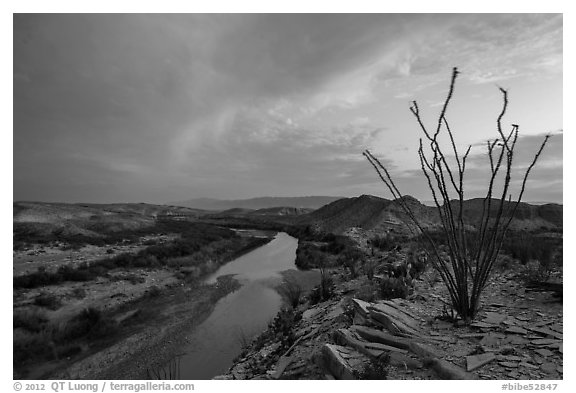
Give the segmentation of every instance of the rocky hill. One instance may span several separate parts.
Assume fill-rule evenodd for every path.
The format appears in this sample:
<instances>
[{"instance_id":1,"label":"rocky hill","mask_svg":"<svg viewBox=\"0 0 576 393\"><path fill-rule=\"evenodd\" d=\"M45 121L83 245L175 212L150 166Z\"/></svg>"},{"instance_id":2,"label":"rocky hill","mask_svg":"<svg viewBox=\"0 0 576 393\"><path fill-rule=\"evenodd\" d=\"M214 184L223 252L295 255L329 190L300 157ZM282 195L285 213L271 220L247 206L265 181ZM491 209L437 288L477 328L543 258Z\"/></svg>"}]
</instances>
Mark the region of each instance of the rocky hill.
<instances>
[{"instance_id":1,"label":"rocky hill","mask_svg":"<svg viewBox=\"0 0 576 393\"><path fill-rule=\"evenodd\" d=\"M323 231L341 234L354 227L372 231L387 232L405 233L409 232L407 225L413 225L398 202L369 195L363 195L355 198L344 198L329 204L315 211L297 218L298 223L312 226ZM550 204L536 206L521 202L511 225L511 229L524 230L535 230L540 229L553 230L562 228L562 205ZM410 196L402 197L408 204L422 225L427 228L440 227L441 223L435 207L427 206ZM479 198L464 201L464 220L469 225L476 226L482 214L483 204L483 199ZM454 211L458 212L458 203L453 200L452 205ZM492 210L497 210L498 202L493 201Z\"/></svg>"},{"instance_id":2,"label":"rocky hill","mask_svg":"<svg viewBox=\"0 0 576 393\"><path fill-rule=\"evenodd\" d=\"M13 224L15 233L35 235L45 235L56 234L60 236L67 237L78 235L92 237L97 237L105 233L133 230L152 226L158 220L165 218L195 218L205 214L205 211L181 207L147 204L143 203L109 204L81 204L30 202L13 202Z\"/></svg>"}]
</instances>

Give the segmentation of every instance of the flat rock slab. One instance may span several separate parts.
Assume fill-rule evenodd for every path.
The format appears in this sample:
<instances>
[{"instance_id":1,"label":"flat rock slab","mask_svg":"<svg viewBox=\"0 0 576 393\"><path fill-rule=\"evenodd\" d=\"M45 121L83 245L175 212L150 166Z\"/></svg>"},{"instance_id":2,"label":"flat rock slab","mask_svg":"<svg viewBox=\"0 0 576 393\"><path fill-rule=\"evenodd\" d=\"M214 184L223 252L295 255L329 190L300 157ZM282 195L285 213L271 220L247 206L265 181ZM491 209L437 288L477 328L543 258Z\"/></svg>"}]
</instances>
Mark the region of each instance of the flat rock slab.
<instances>
[{"instance_id":1,"label":"flat rock slab","mask_svg":"<svg viewBox=\"0 0 576 393\"><path fill-rule=\"evenodd\" d=\"M545 358L551 356L555 353L545 348L541 348L543 349L538 349L534 351Z\"/></svg>"},{"instance_id":2,"label":"flat rock slab","mask_svg":"<svg viewBox=\"0 0 576 393\"><path fill-rule=\"evenodd\" d=\"M495 324L492 324L484 322L475 322L469 325L472 327L485 329L488 328L492 328L496 327Z\"/></svg>"},{"instance_id":3,"label":"flat rock slab","mask_svg":"<svg viewBox=\"0 0 576 393\"><path fill-rule=\"evenodd\" d=\"M368 307L372 305L373 304L359 299L354 298L352 300L354 304L355 310L360 313L363 317L367 318L369 314Z\"/></svg>"},{"instance_id":4,"label":"flat rock slab","mask_svg":"<svg viewBox=\"0 0 576 393\"><path fill-rule=\"evenodd\" d=\"M288 356L282 356L278 362L276 366L276 369L272 375L272 378L277 379L281 377L285 370L290 364L292 362L292 358Z\"/></svg>"},{"instance_id":5,"label":"flat rock slab","mask_svg":"<svg viewBox=\"0 0 576 393\"><path fill-rule=\"evenodd\" d=\"M533 328L528 328L532 331L543 336L546 336L562 340L563 338L563 334L559 333L547 328L535 327L531 327Z\"/></svg>"},{"instance_id":6,"label":"flat rock slab","mask_svg":"<svg viewBox=\"0 0 576 393\"><path fill-rule=\"evenodd\" d=\"M450 362L443 359L433 358L429 360L429 365L442 379L453 380L469 380L478 378L474 374L466 372L465 370Z\"/></svg>"},{"instance_id":7,"label":"flat rock slab","mask_svg":"<svg viewBox=\"0 0 576 393\"><path fill-rule=\"evenodd\" d=\"M545 346L562 344L562 341L560 341L555 339L551 339L545 338L547 339L540 339L532 340L531 343L535 345L541 346Z\"/></svg>"},{"instance_id":8,"label":"flat rock slab","mask_svg":"<svg viewBox=\"0 0 576 393\"><path fill-rule=\"evenodd\" d=\"M530 341L524 337L510 334L502 341L505 343L515 345L525 345Z\"/></svg>"},{"instance_id":9,"label":"flat rock slab","mask_svg":"<svg viewBox=\"0 0 576 393\"><path fill-rule=\"evenodd\" d=\"M494 360L496 357L494 353L484 353L484 354L469 356L466 357L467 367L467 371L472 371Z\"/></svg>"},{"instance_id":10,"label":"flat rock slab","mask_svg":"<svg viewBox=\"0 0 576 393\"><path fill-rule=\"evenodd\" d=\"M484 336L480 342L480 345L490 347L496 347L500 346L501 339L506 338L500 334L492 333Z\"/></svg>"},{"instance_id":11,"label":"flat rock slab","mask_svg":"<svg viewBox=\"0 0 576 393\"><path fill-rule=\"evenodd\" d=\"M520 365L518 366L521 366L532 369L538 369L539 367L535 365L525 362L522 362L518 364Z\"/></svg>"},{"instance_id":12,"label":"flat rock slab","mask_svg":"<svg viewBox=\"0 0 576 393\"><path fill-rule=\"evenodd\" d=\"M356 351L346 347L329 344L325 344L322 348L322 354L323 366L337 379L341 380L345 379L349 380L356 379L355 374L363 369L363 365L369 362L368 358Z\"/></svg>"},{"instance_id":13,"label":"flat rock slab","mask_svg":"<svg viewBox=\"0 0 576 393\"><path fill-rule=\"evenodd\" d=\"M365 340L374 343L374 342L383 344L402 349L410 349L410 340L406 339L406 338L394 336L376 329L370 328L369 327L353 325L350 330L357 334Z\"/></svg>"},{"instance_id":14,"label":"flat rock slab","mask_svg":"<svg viewBox=\"0 0 576 393\"><path fill-rule=\"evenodd\" d=\"M546 362L548 363L543 363L540 367L541 370L548 374L554 374L557 370L557 365L551 362Z\"/></svg>"},{"instance_id":15,"label":"flat rock slab","mask_svg":"<svg viewBox=\"0 0 576 393\"><path fill-rule=\"evenodd\" d=\"M506 333L520 334L524 335L528 333L529 332L525 329L516 326L512 326L506 329Z\"/></svg>"},{"instance_id":16,"label":"flat rock slab","mask_svg":"<svg viewBox=\"0 0 576 393\"><path fill-rule=\"evenodd\" d=\"M500 364L500 365L507 368L517 368L519 365L519 363L515 362L511 362L503 361L498 363Z\"/></svg>"},{"instance_id":17,"label":"flat rock slab","mask_svg":"<svg viewBox=\"0 0 576 393\"><path fill-rule=\"evenodd\" d=\"M490 324L498 325L503 322L508 318L508 315L502 313L492 312L486 312L485 317L483 320L483 322Z\"/></svg>"}]
</instances>

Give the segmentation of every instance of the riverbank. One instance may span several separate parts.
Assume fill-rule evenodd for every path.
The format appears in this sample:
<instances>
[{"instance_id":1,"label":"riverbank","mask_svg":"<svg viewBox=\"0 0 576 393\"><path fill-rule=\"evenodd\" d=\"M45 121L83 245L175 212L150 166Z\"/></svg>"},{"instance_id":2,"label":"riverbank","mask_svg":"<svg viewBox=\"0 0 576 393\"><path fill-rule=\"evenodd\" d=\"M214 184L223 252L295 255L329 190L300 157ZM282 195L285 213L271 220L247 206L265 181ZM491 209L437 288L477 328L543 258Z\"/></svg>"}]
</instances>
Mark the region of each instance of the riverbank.
<instances>
[{"instance_id":1,"label":"riverbank","mask_svg":"<svg viewBox=\"0 0 576 393\"><path fill-rule=\"evenodd\" d=\"M201 246L196 255L177 259L165 259L162 267L141 267L141 260L152 261L147 248L135 254L121 254L120 258L81 264L55 270L40 270L27 276L19 276L15 284L31 286L14 289L14 378L22 379L67 378L96 378L109 376L106 367L124 362L125 366L112 368L110 372L119 374L118 378L144 378L146 369L158 367L169 360L174 355L168 344L179 330L199 324L208 316L219 299L238 288L239 284L233 278L225 278L212 285L201 284L205 278L221 266L269 242L272 238L233 237L221 240L217 238ZM146 356L146 346L154 347L154 357ZM157 244L151 252L164 252ZM119 262L130 261L129 265L120 268ZM207 257L202 263L198 264L200 254ZM43 284L52 280L58 279L56 284ZM166 249L174 248L167 242Z\"/></svg>"},{"instance_id":2,"label":"riverbank","mask_svg":"<svg viewBox=\"0 0 576 393\"><path fill-rule=\"evenodd\" d=\"M184 288L180 287L171 289L154 299L146 299L134 304L132 309L138 309L145 313L146 318L140 318L128 327L129 333L113 345L68 367L65 371L50 377L60 379L151 379L172 361L182 354L182 348L186 345L189 334L210 315L219 300L239 288L240 284L230 276L220 278L215 284Z\"/></svg>"},{"instance_id":3,"label":"riverbank","mask_svg":"<svg viewBox=\"0 0 576 393\"><path fill-rule=\"evenodd\" d=\"M445 379L536 380L563 379L563 302L552 289L540 288L534 289L524 281L527 267L515 262L500 262L489 280L476 321L470 325L451 320L445 306L448 293L437 274L430 266L414 279L405 293L392 293L391 280L382 272L409 257L408 248L403 245L400 251L393 250L377 256L382 263L369 260L353 269L347 266L327 268L325 274L332 287L329 299L312 300L310 296L304 297L293 307L286 307L277 316L267 330L250 342L228 371L214 379L392 379L396 380ZM562 269L552 272L553 279L562 283Z\"/></svg>"}]
</instances>

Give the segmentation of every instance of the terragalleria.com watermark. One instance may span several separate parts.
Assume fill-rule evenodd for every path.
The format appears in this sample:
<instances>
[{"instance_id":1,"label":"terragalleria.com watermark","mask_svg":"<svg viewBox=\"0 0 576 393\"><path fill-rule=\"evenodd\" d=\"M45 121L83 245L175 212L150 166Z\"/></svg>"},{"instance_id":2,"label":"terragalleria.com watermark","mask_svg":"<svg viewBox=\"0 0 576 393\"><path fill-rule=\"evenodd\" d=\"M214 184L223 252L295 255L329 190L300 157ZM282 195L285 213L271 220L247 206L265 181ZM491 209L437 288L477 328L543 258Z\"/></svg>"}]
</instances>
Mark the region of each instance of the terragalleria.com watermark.
<instances>
[{"instance_id":1,"label":"terragalleria.com watermark","mask_svg":"<svg viewBox=\"0 0 576 393\"><path fill-rule=\"evenodd\" d=\"M62 392L128 392L155 391L176 391L187 392L194 391L194 384L190 383L149 382L111 382L107 381L86 383L69 381L55 381L46 383L27 383L15 382L13 387L15 391L52 391L57 393Z\"/></svg>"}]
</instances>

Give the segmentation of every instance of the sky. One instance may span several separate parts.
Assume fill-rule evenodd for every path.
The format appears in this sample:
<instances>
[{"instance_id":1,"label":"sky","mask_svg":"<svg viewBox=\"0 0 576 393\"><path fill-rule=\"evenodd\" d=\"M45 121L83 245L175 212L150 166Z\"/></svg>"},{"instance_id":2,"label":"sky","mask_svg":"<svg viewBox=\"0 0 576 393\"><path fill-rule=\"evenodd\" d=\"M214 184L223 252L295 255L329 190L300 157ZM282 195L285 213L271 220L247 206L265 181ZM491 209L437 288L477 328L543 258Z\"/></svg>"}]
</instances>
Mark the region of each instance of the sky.
<instances>
[{"instance_id":1,"label":"sky","mask_svg":"<svg viewBox=\"0 0 576 393\"><path fill-rule=\"evenodd\" d=\"M412 100L417 100L425 124L433 128L447 93L453 66L461 71L447 115L460 152L472 145L466 177L466 199L485 195L489 165L484 141L498 137L496 121L503 104L499 86L508 90L510 104L502 125L520 125L513 174L514 191L545 134L552 135L528 182L524 200L562 203L563 193L563 17L559 14L44 14L14 14L13 23L13 200L77 202L141 202L164 203L202 197L233 199L267 196L294 196L317 195L354 196L366 194L391 197L361 152L369 148L389 169L402 192L425 201L432 199L420 170L417 149L422 133L409 108Z\"/></svg>"}]
</instances>

